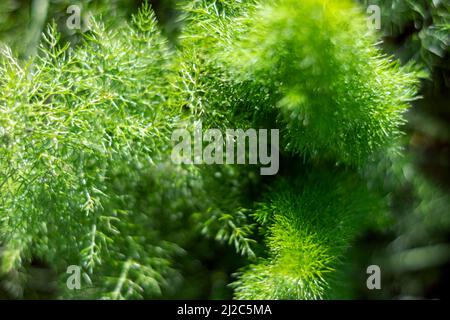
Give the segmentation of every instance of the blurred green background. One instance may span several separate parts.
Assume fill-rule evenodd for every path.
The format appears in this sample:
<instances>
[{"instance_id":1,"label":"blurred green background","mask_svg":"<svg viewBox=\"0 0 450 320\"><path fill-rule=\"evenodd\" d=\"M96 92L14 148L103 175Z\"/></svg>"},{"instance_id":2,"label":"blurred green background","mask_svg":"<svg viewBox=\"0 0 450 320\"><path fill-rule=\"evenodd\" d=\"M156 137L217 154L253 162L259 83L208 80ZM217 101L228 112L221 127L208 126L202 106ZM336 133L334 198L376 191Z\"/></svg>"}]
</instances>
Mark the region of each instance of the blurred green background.
<instances>
[{"instance_id":1,"label":"blurred green background","mask_svg":"<svg viewBox=\"0 0 450 320\"><path fill-rule=\"evenodd\" d=\"M449 298L450 268L450 221L448 192L450 187L449 168L450 76L450 0L360 0L359 4L364 12L369 5L379 5L381 9L381 28L378 32L381 41L378 45L388 54L394 55L404 63L414 63L430 75L422 81L421 93L422 99L413 102L413 107L407 114L408 123L405 128L407 134L404 138L405 156L401 162L390 163L388 159L380 158L378 166L385 169L385 175L376 177L380 187L387 191L392 215L390 225L381 230L374 229L361 236L350 249L350 257L341 277L343 290L336 297L366 299ZM36 54L40 35L50 21L55 21L64 38L75 46L80 39L82 32L70 30L65 26L69 15L66 11L69 5L81 5L84 19L90 15L103 17L111 27L129 18L141 4L141 0L100 0L96 1L54 0L0 0L0 42L10 46L17 55L23 59ZM220 261L210 251L218 249L209 242L197 239L203 243L195 248L197 260L181 262L190 276L186 283L196 284L174 293L173 298L231 298L231 290L225 285L230 282L231 275L241 264L231 249L223 245ZM19 296L27 298L52 298L54 293L53 275L49 268L36 262L32 269L29 283L21 294L14 294L14 283L6 279L0 280L0 298L10 298ZM152 0L152 4L162 28L172 44L176 46L178 31L181 27L177 6L180 0ZM372 264L380 265L382 273L382 290L369 291L366 287L366 267ZM380 172L379 167L372 172Z\"/></svg>"}]
</instances>

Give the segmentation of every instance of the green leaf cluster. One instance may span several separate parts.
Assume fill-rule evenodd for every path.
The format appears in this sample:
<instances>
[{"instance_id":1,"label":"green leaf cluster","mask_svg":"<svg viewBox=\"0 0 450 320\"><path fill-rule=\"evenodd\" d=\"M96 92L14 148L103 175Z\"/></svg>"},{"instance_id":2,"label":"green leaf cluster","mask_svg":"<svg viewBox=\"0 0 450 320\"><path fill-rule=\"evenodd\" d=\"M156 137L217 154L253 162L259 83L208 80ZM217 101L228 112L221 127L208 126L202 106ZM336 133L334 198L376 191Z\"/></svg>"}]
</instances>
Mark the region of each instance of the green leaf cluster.
<instances>
[{"instance_id":1,"label":"green leaf cluster","mask_svg":"<svg viewBox=\"0 0 450 320\"><path fill-rule=\"evenodd\" d=\"M195 232L231 245L251 263L240 271L234 285L236 298L299 299L325 298L334 281L333 273L339 266L352 239L383 212L383 198L370 188L367 177L360 173L375 153L394 149L404 121L402 114L414 97L417 83L415 74L402 68L379 51L360 11L349 1L305 0L250 1L194 0L181 7L182 31L176 48L172 50L159 30L152 9L146 4L129 23L118 24L112 29L96 21L75 48L65 45L54 28L46 32L39 56L24 62L18 61L8 49L3 49L0 60L0 225L0 251L1 271L7 274L24 268L36 258L44 260L63 278L68 265L81 265L90 287L78 294L84 297L125 298L156 297L166 293L182 281L176 267L178 259L192 243ZM282 134L280 145L282 167L279 176L265 179L258 176L257 168L249 166L180 166L171 162L171 133L176 128L193 129L198 120L207 128L279 128ZM71 292L63 291L63 296L72 296Z\"/></svg>"}]
</instances>

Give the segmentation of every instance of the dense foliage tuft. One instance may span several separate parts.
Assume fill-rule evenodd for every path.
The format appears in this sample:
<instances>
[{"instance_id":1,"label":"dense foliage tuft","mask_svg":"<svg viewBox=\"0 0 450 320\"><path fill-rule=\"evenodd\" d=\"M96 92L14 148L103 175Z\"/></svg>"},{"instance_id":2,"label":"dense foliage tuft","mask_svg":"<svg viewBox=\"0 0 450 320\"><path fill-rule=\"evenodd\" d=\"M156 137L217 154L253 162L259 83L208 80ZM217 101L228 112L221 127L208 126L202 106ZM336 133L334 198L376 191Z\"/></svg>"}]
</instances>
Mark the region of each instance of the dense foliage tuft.
<instances>
[{"instance_id":1,"label":"dense foliage tuft","mask_svg":"<svg viewBox=\"0 0 450 320\"><path fill-rule=\"evenodd\" d=\"M368 177L359 174L375 153L395 146L408 102L415 97L417 78L380 53L362 15L351 1L304 0L250 1L218 1L194 0L182 6L182 29L176 49L172 51L160 32L151 8L145 4L129 23L109 29L100 22L93 22L82 43L72 48L62 42L54 27L45 33L40 53L32 60L18 61L8 49L3 49L0 59L0 199L0 242L1 272L5 274L24 269L35 259L45 260L63 279L67 265L81 265L89 288L77 293L83 297L129 298L161 296L181 282L177 263L193 242L192 230L230 245L251 264L240 271L234 286L236 297L246 299L313 299L326 297L333 281L333 274L342 261L351 240L384 211L382 196L369 188ZM258 168L247 166L179 166L170 161L172 131L176 128L192 129L201 121L205 128L279 128L282 133L280 148L283 166L279 176L269 179L258 178ZM72 296L70 291L62 291L63 296Z\"/></svg>"}]
</instances>

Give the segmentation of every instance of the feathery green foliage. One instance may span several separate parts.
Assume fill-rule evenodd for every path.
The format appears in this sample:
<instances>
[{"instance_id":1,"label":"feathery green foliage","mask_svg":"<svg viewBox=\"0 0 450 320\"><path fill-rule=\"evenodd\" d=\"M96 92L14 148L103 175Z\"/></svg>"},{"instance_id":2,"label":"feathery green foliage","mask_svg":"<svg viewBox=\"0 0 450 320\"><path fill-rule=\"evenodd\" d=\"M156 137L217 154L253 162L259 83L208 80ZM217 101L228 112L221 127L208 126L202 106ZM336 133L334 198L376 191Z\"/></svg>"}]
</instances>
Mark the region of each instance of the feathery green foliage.
<instances>
[{"instance_id":1,"label":"feathery green foliage","mask_svg":"<svg viewBox=\"0 0 450 320\"><path fill-rule=\"evenodd\" d=\"M382 211L377 199L351 171L340 166L335 173L313 174L325 163L339 163L353 167L362 167L374 152L391 147L400 133L399 126L404 122L402 114L415 94L417 83L415 75L407 72L379 52L361 14L348 2L320 1L292 1L258 2L248 1L244 5L236 2L194 1L187 10L190 14L181 39L182 74L187 74L192 81L192 101L189 105L195 114L203 117L205 122L234 127L245 126L265 126L279 127L284 134L281 148L287 163L315 162L300 173L285 172L293 180L307 180L301 189L308 191L291 194L299 185L276 184L256 214L258 222L267 215L274 215L274 219L264 225L269 256L245 270L234 285L237 298L301 299L324 298L333 279L329 275L338 267L349 241Z\"/></svg>"},{"instance_id":2,"label":"feathery green foliage","mask_svg":"<svg viewBox=\"0 0 450 320\"><path fill-rule=\"evenodd\" d=\"M81 265L93 276L93 283L114 298L140 295L138 284L147 292L158 293L166 275L172 271L170 257L179 250L176 245L162 241L158 230L151 225L161 222L151 213L157 208L145 208L145 198L137 198L139 189L152 189L148 171L164 160L161 155L167 147L171 124L176 118L175 112L170 111L167 102L167 79L169 54L165 42L157 30L153 13L144 7L133 23L114 30L105 30L101 24L96 24L87 36L85 43L74 50L59 44L57 31L50 29L45 36L45 43L39 56L32 62L21 67L6 48L3 52L0 72L2 97L0 105L2 136L0 169L1 173L1 197L2 271L6 272L19 267L33 257L40 257L62 272L70 264Z\"/></svg>"},{"instance_id":3,"label":"feathery green foliage","mask_svg":"<svg viewBox=\"0 0 450 320\"><path fill-rule=\"evenodd\" d=\"M332 276L351 240L367 223L374 221L374 217L382 213L381 201L376 195L371 193L360 179L353 174L344 172L322 170L318 168L300 182L291 183L284 181L276 185L270 193L268 202L263 204L255 214L257 220L267 227L267 240L270 253L268 257L249 267L235 284L237 297L243 299L316 299L326 297L328 284L333 281Z\"/></svg>"},{"instance_id":4,"label":"feathery green foliage","mask_svg":"<svg viewBox=\"0 0 450 320\"><path fill-rule=\"evenodd\" d=\"M158 30L153 13L147 5L133 18L133 23L120 25L111 31L98 22L93 24L84 41L73 49L61 43L55 30L47 32L40 54L32 60L20 64L6 48L1 56L0 89L4 93L0 99L0 257L4 274L22 268L34 258L43 259L63 277L67 265L81 264L92 286L78 294L84 297L130 298L160 296L180 280L174 264L189 244L191 228L204 235L232 245L239 254L254 261L243 269L234 285L236 298L302 299L325 298L333 281L333 271L339 267L350 241L383 211L382 198L367 188L367 181L359 173L374 152L394 145L403 121L402 113L416 93L416 77L379 52L360 12L350 1L307 0L247 1L222 1L194 0L182 6L183 27L176 50L172 52ZM280 149L284 166L279 177L264 179L257 176L257 168L248 166L177 166L170 161L170 134L177 127L193 129L199 120L208 128L279 128L283 134Z\"/></svg>"}]
</instances>

